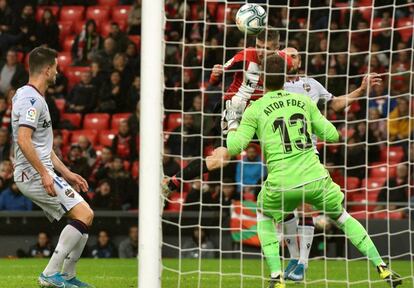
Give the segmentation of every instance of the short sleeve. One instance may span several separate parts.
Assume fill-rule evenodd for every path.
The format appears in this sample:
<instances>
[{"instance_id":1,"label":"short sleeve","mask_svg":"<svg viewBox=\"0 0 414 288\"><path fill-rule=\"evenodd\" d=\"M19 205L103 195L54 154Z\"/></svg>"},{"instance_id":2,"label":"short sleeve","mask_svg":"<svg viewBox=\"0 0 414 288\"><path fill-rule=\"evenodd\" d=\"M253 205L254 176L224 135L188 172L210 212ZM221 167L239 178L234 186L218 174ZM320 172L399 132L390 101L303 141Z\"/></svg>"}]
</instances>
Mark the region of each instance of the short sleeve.
<instances>
[{"instance_id":1,"label":"short sleeve","mask_svg":"<svg viewBox=\"0 0 414 288\"><path fill-rule=\"evenodd\" d=\"M35 97L22 97L15 102L13 109L15 109L14 114L15 112L18 118L18 122L19 126L23 126L31 128L34 130L37 128L40 116L44 109L44 105L41 100Z\"/></svg>"},{"instance_id":2,"label":"short sleeve","mask_svg":"<svg viewBox=\"0 0 414 288\"><path fill-rule=\"evenodd\" d=\"M325 89L325 87L316 80L311 78L314 86L315 86L318 92L319 100L325 103L329 101L333 98L333 95Z\"/></svg>"}]
</instances>

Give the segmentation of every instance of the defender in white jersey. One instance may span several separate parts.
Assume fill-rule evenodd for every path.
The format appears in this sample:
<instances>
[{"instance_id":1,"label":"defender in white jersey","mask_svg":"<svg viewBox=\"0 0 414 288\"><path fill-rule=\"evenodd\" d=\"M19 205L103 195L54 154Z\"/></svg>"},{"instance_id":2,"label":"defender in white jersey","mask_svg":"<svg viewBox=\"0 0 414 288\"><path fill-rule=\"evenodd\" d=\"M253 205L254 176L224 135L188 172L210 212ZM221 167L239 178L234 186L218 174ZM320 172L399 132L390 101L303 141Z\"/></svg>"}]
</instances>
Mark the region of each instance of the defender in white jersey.
<instances>
[{"instance_id":1,"label":"defender in white jersey","mask_svg":"<svg viewBox=\"0 0 414 288\"><path fill-rule=\"evenodd\" d=\"M302 94L309 96L314 103L330 101L330 106L336 111L341 111L359 98L365 95L368 85L372 86L379 85L382 80L377 74L372 74L364 77L360 87L354 91L346 95L335 97L322 86L319 82L312 78L298 75L299 70L301 66L301 60L298 51L294 48L288 47L283 50L286 55L291 57L292 67L288 74L286 83L284 85L284 90L295 93ZM301 217L300 222L297 216L293 214L286 217L284 221L284 235L285 241L288 247L291 259L285 269L284 278L295 281L299 281L303 280L305 271L308 265L308 260L313 241L314 229L312 218L308 217ZM312 134L312 141L317 154L316 146L317 137ZM310 206L305 206L305 211L311 211Z\"/></svg>"},{"instance_id":2,"label":"defender in white jersey","mask_svg":"<svg viewBox=\"0 0 414 288\"><path fill-rule=\"evenodd\" d=\"M47 266L41 274L38 280L41 287L92 287L76 278L75 266L84 248L88 238L88 232L93 220L93 212L77 191L81 190L85 192L88 190L88 182L80 176L70 171L55 154L53 150L53 133L51 120L47 104L43 96L49 85L54 84L57 73L57 51L48 48L38 47L31 51L29 57L29 83L18 90L13 98L12 111L12 125L15 157L14 164L14 179L20 191L43 209L50 221L59 220L64 214L72 220L61 232L57 246ZM54 169L61 174L62 178L57 176Z\"/></svg>"}]
</instances>

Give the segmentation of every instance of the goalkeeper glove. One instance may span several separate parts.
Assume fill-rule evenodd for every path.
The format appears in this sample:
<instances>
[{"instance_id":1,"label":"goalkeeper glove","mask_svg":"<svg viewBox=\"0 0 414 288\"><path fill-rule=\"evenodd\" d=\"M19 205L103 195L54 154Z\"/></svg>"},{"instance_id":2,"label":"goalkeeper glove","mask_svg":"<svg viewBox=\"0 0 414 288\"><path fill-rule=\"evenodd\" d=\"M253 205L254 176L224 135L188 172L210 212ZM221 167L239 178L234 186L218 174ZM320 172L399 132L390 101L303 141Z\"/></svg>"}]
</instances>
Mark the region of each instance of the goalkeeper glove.
<instances>
[{"instance_id":1,"label":"goalkeeper glove","mask_svg":"<svg viewBox=\"0 0 414 288\"><path fill-rule=\"evenodd\" d=\"M222 125L223 133L226 134L232 129L237 129L239 125L239 123L241 119L246 106L246 102L242 100L236 98L234 102L232 98L232 100L227 100L226 103L226 108L223 112L222 121Z\"/></svg>"}]
</instances>

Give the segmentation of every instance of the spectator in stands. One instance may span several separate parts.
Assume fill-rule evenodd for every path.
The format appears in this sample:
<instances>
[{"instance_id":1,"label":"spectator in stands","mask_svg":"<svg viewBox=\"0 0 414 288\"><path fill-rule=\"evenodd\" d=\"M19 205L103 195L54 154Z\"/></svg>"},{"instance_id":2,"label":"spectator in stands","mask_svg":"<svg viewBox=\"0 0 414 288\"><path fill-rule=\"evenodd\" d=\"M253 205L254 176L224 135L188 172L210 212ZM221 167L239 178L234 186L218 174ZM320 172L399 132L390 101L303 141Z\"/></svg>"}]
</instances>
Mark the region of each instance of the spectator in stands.
<instances>
[{"instance_id":1,"label":"spectator in stands","mask_svg":"<svg viewBox=\"0 0 414 288\"><path fill-rule=\"evenodd\" d=\"M3 181L4 187L8 187L12 185L14 183L13 176L13 170L14 170L12 161L8 159L1 161L0 164L0 177Z\"/></svg>"},{"instance_id":2,"label":"spectator in stands","mask_svg":"<svg viewBox=\"0 0 414 288\"><path fill-rule=\"evenodd\" d=\"M0 128L0 162L1 162L5 160L9 160L10 158L11 153L11 149L9 133L8 129L4 128Z\"/></svg>"},{"instance_id":3,"label":"spectator in stands","mask_svg":"<svg viewBox=\"0 0 414 288\"><path fill-rule=\"evenodd\" d=\"M102 148L102 152L100 157L98 157L96 162L92 169L91 177L88 179L93 183L95 183L99 181L108 177L108 172L110 168L112 165L113 159L113 155L111 147L106 146Z\"/></svg>"},{"instance_id":4,"label":"spectator in stands","mask_svg":"<svg viewBox=\"0 0 414 288\"><path fill-rule=\"evenodd\" d=\"M195 129L193 116L190 114L184 114L183 121L182 125L176 128L170 136L167 143L173 155L180 155L186 157L199 156L201 152L201 145L202 143L200 135L200 131Z\"/></svg>"},{"instance_id":5,"label":"spectator in stands","mask_svg":"<svg viewBox=\"0 0 414 288\"><path fill-rule=\"evenodd\" d=\"M112 189L114 195L119 198L122 210L127 210L136 207L138 202L138 197L137 192L138 188L136 183L132 179L130 172L125 169L124 162L120 157L115 156L112 164L108 172L108 178L110 182Z\"/></svg>"},{"instance_id":6,"label":"spectator in stands","mask_svg":"<svg viewBox=\"0 0 414 288\"><path fill-rule=\"evenodd\" d=\"M380 46L380 50L384 50L395 49L397 45L398 41L399 43L401 39L399 32L392 29L392 20L391 16L389 12L385 12L381 21L380 27L382 28L380 31L379 35L375 36L374 37L373 42L378 44ZM390 29L385 29L385 28L389 28Z\"/></svg>"},{"instance_id":7,"label":"spectator in stands","mask_svg":"<svg viewBox=\"0 0 414 288\"><path fill-rule=\"evenodd\" d=\"M58 74L57 74L55 83L52 85L48 86L48 88L46 91L46 95L49 96L53 97L57 99L65 98L67 89L67 85L68 83L67 79L64 75L64 73L61 73L58 68Z\"/></svg>"},{"instance_id":8,"label":"spectator in stands","mask_svg":"<svg viewBox=\"0 0 414 288\"><path fill-rule=\"evenodd\" d=\"M28 79L28 75L22 64L18 62L17 55L17 51L12 49L7 52L6 61L0 64L0 93L5 94L11 88L17 89L26 84Z\"/></svg>"},{"instance_id":9,"label":"spectator in stands","mask_svg":"<svg viewBox=\"0 0 414 288\"><path fill-rule=\"evenodd\" d=\"M389 112L391 112L395 107L397 103L397 101L393 98L391 98L388 92L384 83L380 83L379 85L375 85L371 90L369 104L369 108L377 108L380 113L381 118L384 118L388 116Z\"/></svg>"},{"instance_id":10,"label":"spectator in stands","mask_svg":"<svg viewBox=\"0 0 414 288\"><path fill-rule=\"evenodd\" d=\"M129 12L128 17L128 34L133 35L140 35L141 33L141 0L135 0L135 1Z\"/></svg>"},{"instance_id":11,"label":"spectator in stands","mask_svg":"<svg viewBox=\"0 0 414 288\"><path fill-rule=\"evenodd\" d=\"M32 202L21 193L17 186L13 181L11 185L1 192L0 197L0 210L17 211L28 211L32 210Z\"/></svg>"},{"instance_id":12,"label":"spectator in stands","mask_svg":"<svg viewBox=\"0 0 414 288\"><path fill-rule=\"evenodd\" d=\"M109 37L104 40L103 47L103 49L101 49L95 52L93 56L93 60L98 62L100 65L101 70L106 73L109 73L112 69L112 64L114 55L115 57L116 49L116 44L114 39L110 37Z\"/></svg>"},{"instance_id":13,"label":"spectator in stands","mask_svg":"<svg viewBox=\"0 0 414 288\"><path fill-rule=\"evenodd\" d=\"M134 78L134 80L131 85L128 92L128 107L132 107L126 110L128 110L132 112L132 109L131 108L136 107L137 104L140 99L140 76L136 75Z\"/></svg>"},{"instance_id":14,"label":"spectator in stands","mask_svg":"<svg viewBox=\"0 0 414 288\"><path fill-rule=\"evenodd\" d=\"M250 144L246 150L246 156L244 156L242 160L237 163L236 170L236 175L235 180L238 185L238 191L241 192L243 191L244 185L256 185L257 182L264 177L267 173L266 169L262 162L261 157L257 149L259 149L256 144Z\"/></svg>"},{"instance_id":15,"label":"spectator in stands","mask_svg":"<svg viewBox=\"0 0 414 288\"><path fill-rule=\"evenodd\" d=\"M39 44L44 45L50 48L57 50L59 49L59 33L60 31L54 16L51 9L47 8L44 12L41 22L37 26L37 33L36 33Z\"/></svg>"},{"instance_id":16,"label":"spectator in stands","mask_svg":"<svg viewBox=\"0 0 414 288\"><path fill-rule=\"evenodd\" d=\"M211 258L215 258L215 251L212 250L215 248L212 242L208 237L206 231L200 227L195 227L192 234L192 239L187 240L183 245L181 255L182 258L192 258L196 259L203 258L201 259Z\"/></svg>"},{"instance_id":17,"label":"spectator in stands","mask_svg":"<svg viewBox=\"0 0 414 288\"><path fill-rule=\"evenodd\" d=\"M97 33L97 27L95 21L90 19L85 23L85 27L80 34L76 37L72 47L72 58L75 65L87 65L90 60L91 62L92 54L96 52L101 48L102 44L102 40L101 36Z\"/></svg>"},{"instance_id":18,"label":"spectator in stands","mask_svg":"<svg viewBox=\"0 0 414 288\"><path fill-rule=\"evenodd\" d=\"M129 230L129 238L126 239L121 242L118 250L120 259L121 258L134 258L138 256L138 227L136 226L131 226Z\"/></svg>"},{"instance_id":19,"label":"spectator in stands","mask_svg":"<svg viewBox=\"0 0 414 288\"><path fill-rule=\"evenodd\" d=\"M228 217L230 214L230 205L232 204L233 200L237 199L236 192L236 186L233 184L234 180L227 178L225 178L221 187L222 188L222 192L221 203L223 210L223 212L226 212Z\"/></svg>"},{"instance_id":20,"label":"spectator in stands","mask_svg":"<svg viewBox=\"0 0 414 288\"><path fill-rule=\"evenodd\" d=\"M7 100L4 96L0 94L0 127L4 126L3 125L3 117L6 113L8 108ZM7 127L9 125L10 121L7 123Z\"/></svg>"},{"instance_id":21,"label":"spectator in stands","mask_svg":"<svg viewBox=\"0 0 414 288\"><path fill-rule=\"evenodd\" d=\"M202 125L202 98L200 94L193 98L192 105L188 110L188 112L192 112L191 115L193 116L194 122L194 129L198 131L201 131ZM206 131L205 122L203 129L204 127Z\"/></svg>"},{"instance_id":22,"label":"spectator in stands","mask_svg":"<svg viewBox=\"0 0 414 288\"><path fill-rule=\"evenodd\" d=\"M139 60L140 55L138 53L136 44L133 42L129 41L127 45L127 47L125 53L127 57L128 61L128 63L140 61Z\"/></svg>"},{"instance_id":23,"label":"spectator in stands","mask_svg":"<svg viewBox=\"0 0 414 288\"><path fill-rule=\"evenodd\" d=\"M81 113L83 114L91 112L96 103L97 95L97 89L92 83L92 77L91 72L87 71L81 72L81 81L73 87L68 96L67 103L68 101L68 108L67 112L74 113Z\"/></svg>"},{"instance_id":24,"label":"spectator in stands","mask_svg":"<svg viewBox=\"0 0 414 288\"><path fill-rule=\"evenodd\" d=\"M408 140L409 135L413 132L414 128L414 119L410 118L409 111L410 113L410 103L408 97L399 97L397 100L397 106L392 111L389 116L388 125L389 137L389 141Z\"/></svg>"},{"instance_id":25,"label":"spectator in stands","mask_svg":"<svg viewBox=\"0 0 414 288\"><path fill-rule=\"evenodd\" d=\"M365 174L366 170L364 166L366 163L365 150L365 146L356 134L357 133L351 134L347 136L347 145L343 145L340 151L340 157L341 161L342 161L340 165L344 165L344 159L346 159L346 163L345 163L347 171L347 176L357 177L361 179L365 178Z\"/></svg>"},{"instance_id":26,"label":"spectator in stands","mask_svg":"<svg viewBox=\"0 0 414 288\"><path fill-rule=\"evenodd\" d=\"M98 103L97 112L106 113L110 113L112 114L116 112L121 112L125 111L127 100L125 96L125 92L121 84L121 73L116 70L111 73L110 82L105 82L102 86L99 95Z\"/></svg>"},{"instance_id":27,"label":"spectator in stands","mask_svg":"<svg viewBox=\"0 0 414 288\"><path fill-rule=\"evenodd\" d=\"M122 159L131 162L131 163L137 159L137 138L130 130L128 125L128 121L123 119L119 123L118 132L114 138L112 144L112 150L113 154L118 156Z\"/></svg>"},{"instance_id":28,"label":"spectator in stands","mask_svg":"<svg viewBox=\"0 0 414 288\"><path fill-rule=\"evenodd\" d=\"M109 36L115 40L115 51L118 53L125 53L127 48L127 46L130 41L128 38L127 34L121 31L119 26L117 22L112 22L111 25Z\"/></svg>"},{"instance_id":29,"label":"spectator in stands","mask_svg":"<svg viewBox=\"0 0 414 288\"><path fill-rule=\"evenodd\" d=\"M132 135L139 135L140 116L140 101L138 101L135 106L135 112L131 114L131 115L128 119L128 125L130 129Z\"/></svg>"},{"instance_id":30,"label":"spectator in stands","mask_svg":"<svg viewBox=\"0 0 414 288\"><path fill-rule=\"evenodd\" d=\"M387 202L387 205L378 205L374 210L384 210L382 209L394 210L408 205L407 201L408 201L408 168L406 164L399 164L397 167L396 177L390 178L387 182L385 186L378 195L377 202ZM395 205L396 202L406 202L407 204L403 206L399 205Z\"/></svg>"},{"instance_id":31,"label":"spectator in stands","mask_svg":"<svg viewBox=\"0 0 414 288\"><path fill-rule=\"evenodd\" d=\"M124 93L128 91L128 87L130 86L133 81L134 75L134 71L133 71L131 66L127 65L128 61L127 57L125 53L118 53L114 56L113 61L113 69L120 72L121 74L121 91L122 95L124 95ZM121 106L118 108L125 108ZM118 109L117 111L121 111L122 110Z\"/></svg>"},{"instance_id":32,"label":"spectator in stands","mask_svg":"<svg viewBox=\"0 0 414 288\"><path fill-rule=\"evenodd\" d=\"M0 34L9 33L11 32L15 20L14 17L13 12L10 8L7 3L7 0L0 0Z\"/></svg>"},{"instance_id":33,"label":"spectator in stands","mask_svg":"<svg viewBox=\"0 0 414 288\"><path fill-rule=\"evenodd\" d=\"M122 207L120 207L119 198L115 195L113 191L109 180L108 179L104 179L99 182L95 191L95 194L91 202L93 209L98 210L118 210Z\"/></svg>"},{"instance_id":34,"label":"spectator in stands","mask_svg":"<svg viewBox=\"0 0 414 288\"><path fill-rule=\"evenodd\" d=\"M111 241L109 233L107 230L103 229L98 232L98 236L97 243L93 246L91 248L91 257L94 258L115 258L118 256L117 253L117 249L113 242Z\"/></svg>"},{"instance_id":35,"label":"spectator in stands","mask_svg":"<svg viewBox=\"0 0 414 288\"><path fill-rule=\"evenodd\" d=\"M92 61L90 65L92 78L92 84L96 87L97 91L100 91L103 83L108 79L107 73L101 70L101 64L97 61Z\"/></svg>"},{"instance_id":36,"label":"spectator in stands","mask_svg":"<svg viewBox=\"0 0 414 288\"><path fill-rule=\"evenodd\" d=\"M38 235L38 239L36 243L29 248L28 255L29 257L38 258L50 258L55 248L53 246L50 241L50 239L49 235L45 232L40 232Z\"/></svg>"},{"instance_id":37,"label":"spectator in stands","mask_svg":"<svg viewBox=\"0 0 414 288\"><path fill-rule=\"evenodd\" d=\"M19 47L22 51L26 52L30 51L37 46L39 42L37 36L36 30L37 26L34 15L34 7L30 4L26 4L23 8L20 17L16 18L15 28L15 32L20 33L19 42Z\"/></svg>"},{"instance_id":38,"label":"spectator in stands","mask_svg":"<svg viewBox=\"0 0 414 288\"><path fill-rule=\"evenodd\" d=\"M171 151L170 150L167 146L164 147L163 160L163 167L164 175L172 177L174 175L180 171L180 166L175 159L175 158L170 156Z\"/></svg>"},{"instance_id":39,"label":"spectator in stands","mask_svg":"<svg viewBox=\"0 0 414 288\"><path fill-rule=\"evenodd\" d=\"M87 160L88 166L91 167L95 164L97 156L94 148L90 141L86 136L82 135L81 135L78 140L78 144L82 150L82 156L86 158Z\"/></svg>"},{"instance_id":40,"label":"spectator in stands","mask_svg":"<svg viewBox=\"0 0 414 288\"><path fill-rule=\"evenodd\" d=\"M81 147L77 144L72 144L69 151L67 159L66 164L70 170L82 176L82 177L86 179L89 177L90 173L90 165L89 167L87 158L82 155L82 151Z\"/></svg>"},{"instance_id":41,"label":"spectator in stands","mask_svg":"<svg viewBox=\"0 0 414 288\"><path fill-rule=\"evenodd\" d=\"M64 159L63 156L62 150L63 146L63 137L61 131L62 130L56 130L55 134L54 132L53 143L53 150L59 159Z\"/></svg>"}]
</instances>

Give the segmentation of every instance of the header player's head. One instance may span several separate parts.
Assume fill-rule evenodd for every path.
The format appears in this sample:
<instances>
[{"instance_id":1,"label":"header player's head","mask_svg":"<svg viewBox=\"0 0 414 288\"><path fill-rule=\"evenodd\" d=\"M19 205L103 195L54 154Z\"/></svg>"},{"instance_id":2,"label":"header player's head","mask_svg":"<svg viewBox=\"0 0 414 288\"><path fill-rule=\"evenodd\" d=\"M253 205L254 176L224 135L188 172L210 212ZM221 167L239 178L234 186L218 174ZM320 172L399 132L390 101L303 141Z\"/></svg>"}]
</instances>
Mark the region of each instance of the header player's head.
<instances>
[{"instance_id":1,"label":"header player's head","mask_svg":"<svg viewBox=\"0 0 414 288\"><path fill-rule=\"evenodd\" d=\"M298 50L292 47L286 47L286 48L282 50L288 56L290 56L292 65L288 72L288 74L292 75L296 75L298 73L301 66L301 58L299 54Z\"/></svg>"},{"instance_id":2,"label":"header player's head","mask_svg":"<svg viewBox=\"0 0 414 288\"><path fill-rule=\"evenodd\" d=\"M260 33L256 36L256 47L257 55L259 59L259 61L262 61L266 56L270 54L275 53L275 51L279 49L279 43L280 35L278 31L271 27L265 29Z\"/></svg>"},{"instance_id":3,"label":"header player's head","mask_svg":"<svg viewBox=\"0 0 414 288\"><path fill-rule=\"evenodd\" d=\"M274 55L267 56L264 61L265 69L265 86L267 91L271 91L282 90L285 83L285 62L283 58L276 54L272 54Z\"/></svg>"},{"instance_id":4,"label":"header player's head","mask_svg":"<svg viewBox=\"0 0 414 288\"><path fill-rule=\"evenodd\" d=\"M46 86L52 85L56 83L57 69L57 52L53 49L45 47L37 47L30 52L29 57L29 71L30 77L29 82L34 81L38 81L46 84Z\"/></svg>"}]
</instances>

